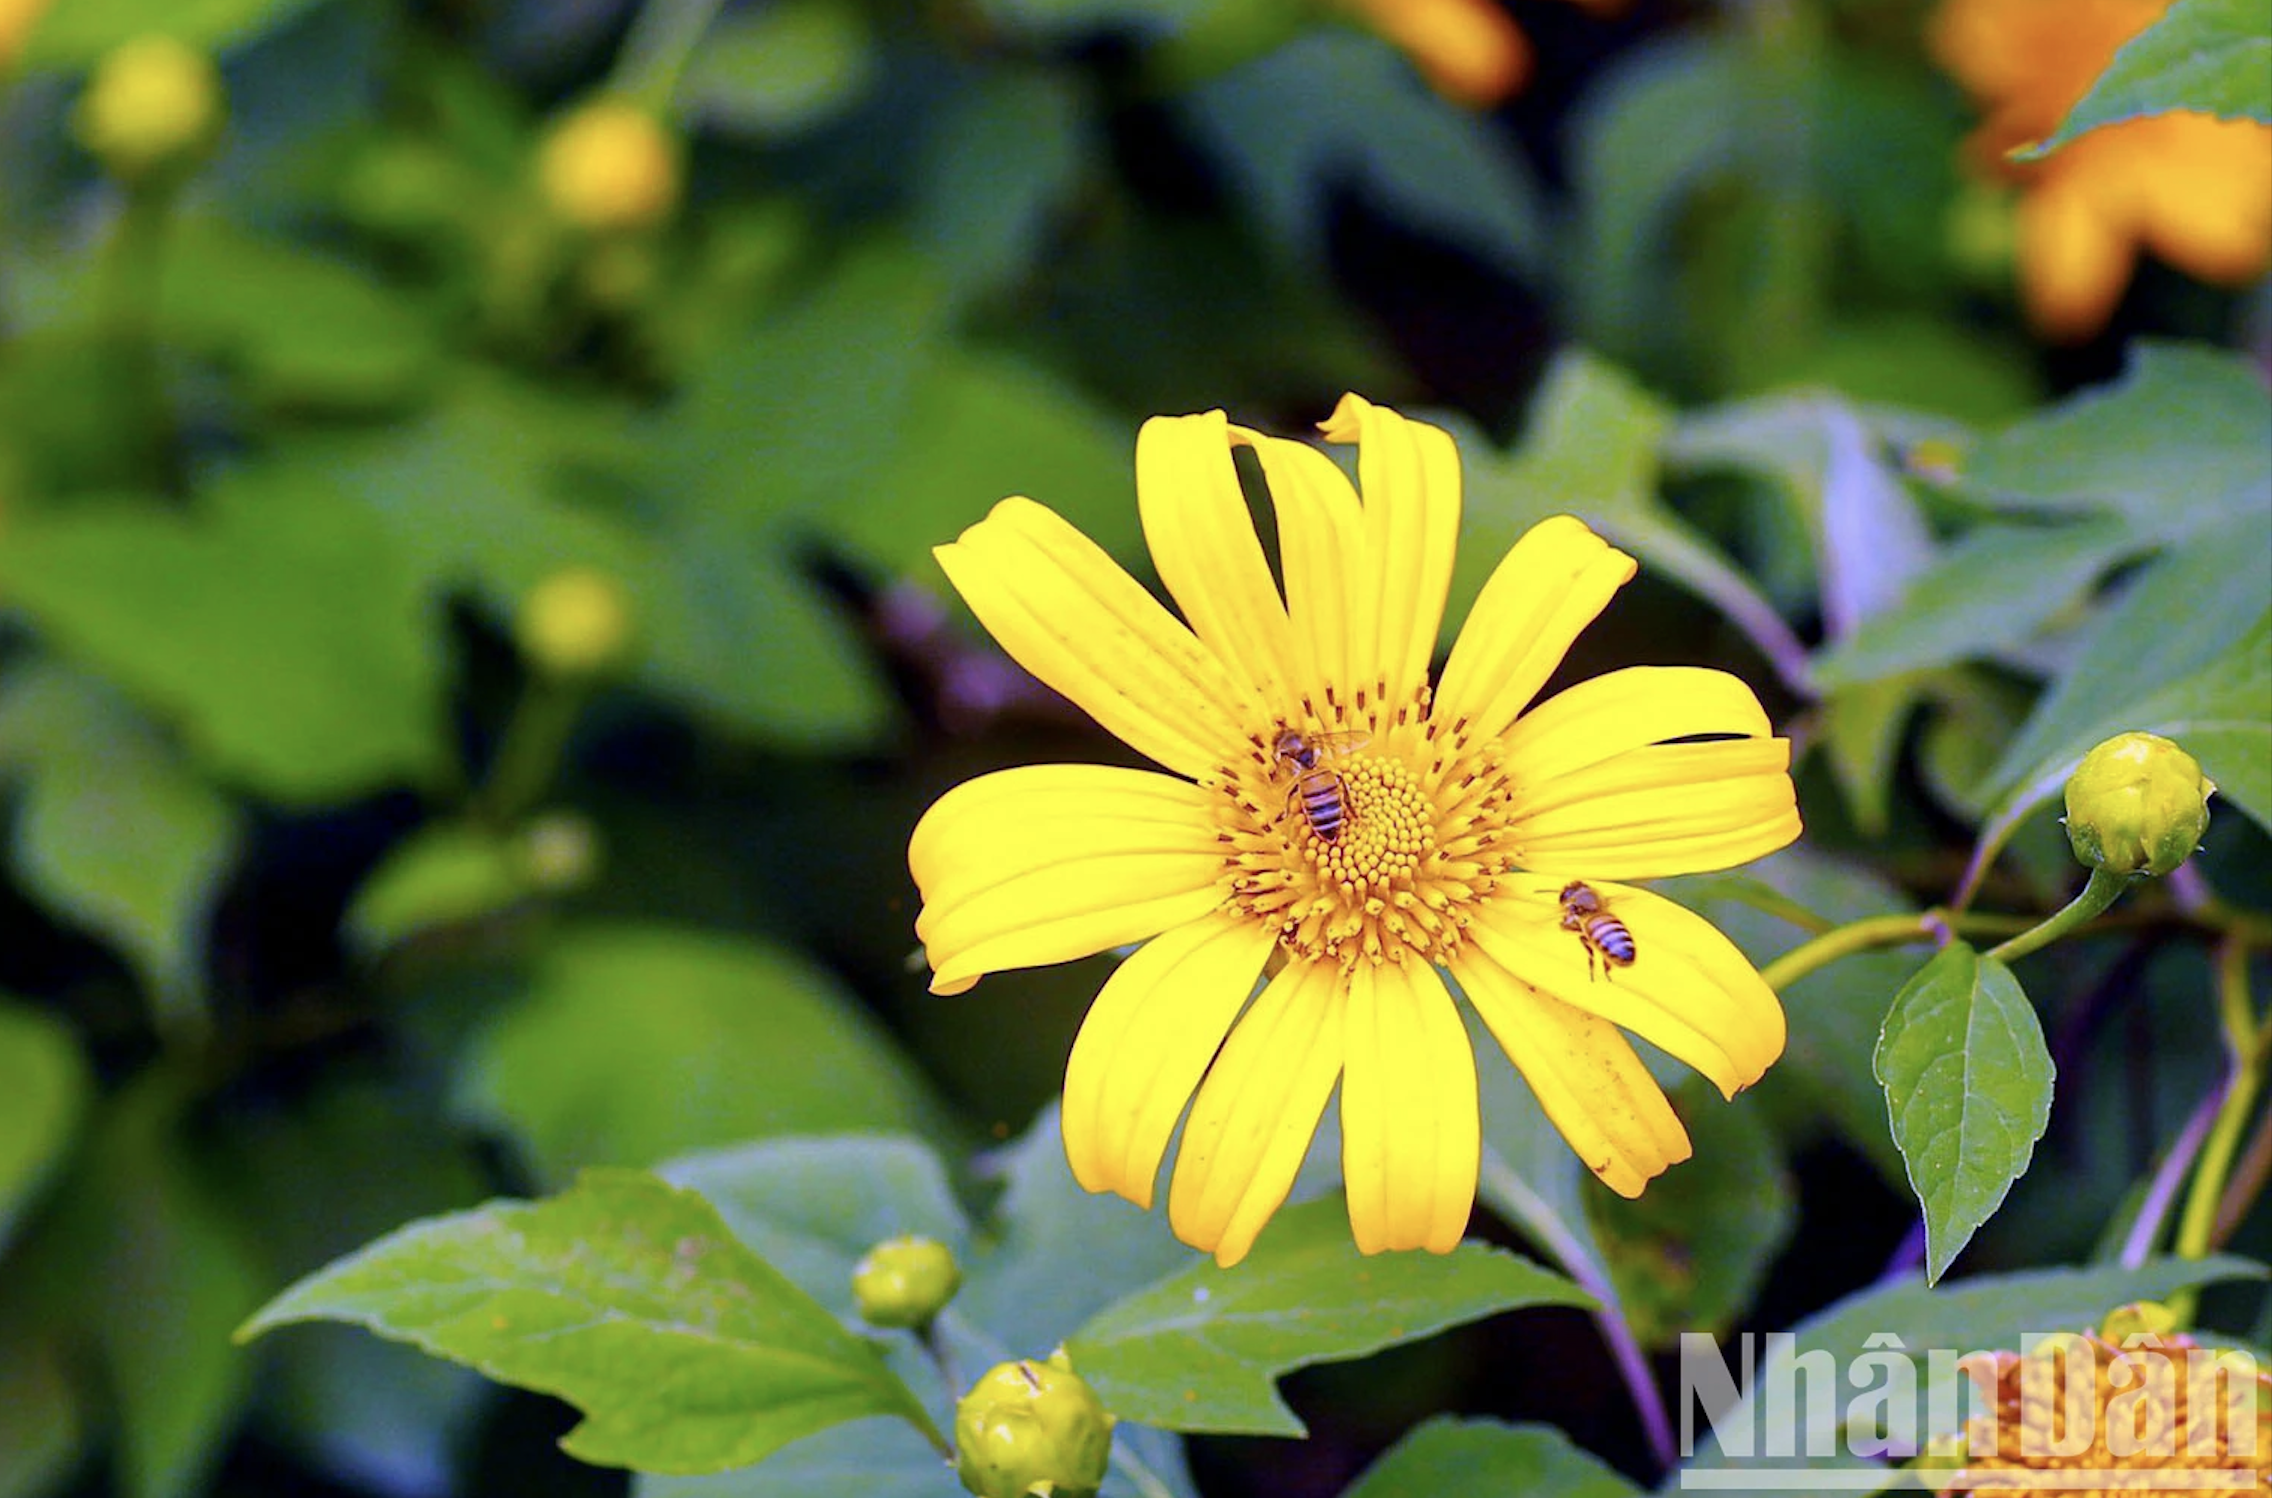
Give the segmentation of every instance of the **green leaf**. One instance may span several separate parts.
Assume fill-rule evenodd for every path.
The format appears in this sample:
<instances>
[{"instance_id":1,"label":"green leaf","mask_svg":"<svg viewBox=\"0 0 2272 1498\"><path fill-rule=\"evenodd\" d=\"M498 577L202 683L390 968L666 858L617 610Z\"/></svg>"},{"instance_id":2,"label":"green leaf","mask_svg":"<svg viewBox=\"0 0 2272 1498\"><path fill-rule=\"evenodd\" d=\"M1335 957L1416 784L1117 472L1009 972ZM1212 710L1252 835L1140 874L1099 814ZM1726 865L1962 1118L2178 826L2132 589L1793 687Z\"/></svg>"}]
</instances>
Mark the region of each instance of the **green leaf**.
<instances>
[{"instance_id":1,"label":"green leaf","mask_svg":"<svg viewBox=\"0 0 2272 1498\"><path fill-rule=\"evenodd\" d=\"M84 1444L89 1423L81 1395L72 1380L67 1352L56 1337L30 1324L19 1309L0 1314L0 1498L40 1498L63 1490L62 1481Z\"/></svg>"},{"instance_id":2,"label":"green leaf","mask_svg":"<svg viewBox=\"0 0 2272 1498\"><path fill-rule=\"evenodd\" d=\"M1588 1178L1593 1222L1628 1322L1644 1347L1672 1346L1684 1331L1724 1332L1750 1306L1798 1220L1793 1188L1762 1110L1727 1106L1692 1077L1673 1091L1674 1102L1694 1144L1694 1156L1652 1184L1638 1200L1626 1201Z\"/></svg>"},{"instance_id":3,"label":"green leaf","mask_svg":"<svg viewBox=\"0 0 2272 1498\"><path fill-rule=\"evenodd\" d=\"M1352 30L1311 30L1189 93L1183 103L1233 181L1232 194L1293 257L1319 267L1326 265L1331 204L1328 186L1340 185L1374 201L1414 231L1437 234L1487 262L1517 273L1536 263L1545 249L1535 190L1519 159L1474 115L1434 94L1390 43Z\"/></svg>"},{"instance_id":4,"label":"green leaf","mask_svg":"<svg viewBox=\"0 0 2272 1498\"><path fill-rule=\"evenodd\" d=\"M2050 527L1986 525L1968 534L1909 582L1898 601L1868 619L1816 661L1816 680L1828 691L1966 660L1978 660L2027 641L2077 599L2108 568L2140 548L2137 540L2121 522L2109 520Z\"/></svg>"},{"instance_id":5,"label":"green leaf","mask_svg":"<svg viewBox=\"0 0 2272 1498\"><path fill-rule=\"evenodd\" d=\"M1053 69L991 65L946 107L929 132L913 180L912 229L956 296L1019 287L1031 278L1036 257L1050 244L1050 230L1084 179L1084 172L1100 144L1087 95L1062 73Z\"/></svg>"},{"instance_id":6,"label":"green leaf","mask_svg":"<svg viewBox=\"0 0 2272 1498\"><path fill-rule=\"evenodd\" d=\"M341 260L279 238L256 235L217 219L198 217L173 227L168 241L159 314L161 333L188 349L211 357L235 373L253 399L263 404L354 409L391 405L413 395L440 359L440 341L415 304Z\"/></svg>"},{"instance_id":7,"label":"green leaf","mask_svg":"<svg viewBox=\"0 0 2272 1498\"><path fill-rule=\"evenodd\" d=\"M691 1151L770 1135L919 1128L931 1119L931 1106L918 1079L884 1034L828 976L786 949L676 928L623 925L572 929L543 954L526 997L497 1021L472 1049L460 1095L469 1108L510 1128L546 1180L559 1180L589 1164L647 1165Z\"/></svg>"},{"instance_id":8,"label":"green leaf","mask_svg":"<svg viewBox=\"0 0 2272 1498\"><path fill-rule=\"evenodd\" d=\"M1453 1495L1520 1494L1527 1498L1627 1498L1642 1491L1550 1426L1514 1426L1486 1420L1438 1416L1416 1427L1378 1460L1344 1493L1343 1498L1449 1498Z\"/></svg>"},{"instance_id":9,"label":"green leaf","mask_svg":"<svg viewBox=\"0 0 2272 1498\"><path fill-rule=\"evenodd\" d=\"M120 504L25 521L0 552L0 583L62 652L94 667L180 728L212 767L280 800L305 804L336 800L390 783L429 780L441 766L441 682L427 598L419 580L367 513L326 490L297 488L269 474L247 471L217 486L195 513Z\"/></svg>"},{"instance_id":10,"label":"green leaf","mask_svg":"<svg viewBox=\"0 0 2272 1498\"><path fill-rule=\"evenodd\" d=\"M229 1330L258 1304L267 1278L209 1173L211 1162L184 1147L183 1113L192 1088L185 1072L153 1067L111 1098L59 1210L52 1239L44 1233L37 1247L74 1300L73 1320L93 1336L116 1414L122 1487L131 1498L182 1498L204 1490L249 1389L250 1362L228 1343Z\"/></svg>"},{"instance_id":11,"label":"green leaf","mask_svg":"<svg viewBox=\"0 0 2272 1498\"><path fill-rule=\"evenodd\" d=\"M74 1136L87 1102L92 1077L70 1029L43 1011L0 996L0 1248L4 1248L21 1213L54 1170Z\"/></svg>"},{"instance_id":12,"label":"green leaf","mask_svg":"<svg viewBox=\"0 0 2272 1498\"><path fill-rule=\"evenodd\" d=\"M1014 1350L1045 1349L1065 1341L1091 1317L1120 1298L1197 1262L1196 1253L1175 1239L1162 1211L1145 1212L1117 1195L1087 1192L1073 1178L1062 1141L1059 1104L1051 1103L1020 1140L989 1159L1006 1180L993 1241L973 1259L955 1311Z\"/></svg>"},{"instance_id":13,"label":"green leaf","mask_svg":"<svg viewBox=\"0 0 2272 1498\"><path fill-rule=\"evenodd\" d=\"M2035 1010L2004 964L1958 941L1937 954L1895 998L1877 1048L1874 1070L1886 1091L1893 1133L1924 1211L1927 1240L1927 1282L1936 1282L2026 1169L2048 1121L2055 1072Z\"/></svg>"},{"instance_id":14,"label":"green leaf","mask_svg":"<svg viewBox=\"0 0 2272 1498\"><path fill-rule=\"evenodd\" d=\"M2233 803L2272 826L2272 772L2267 771L2266 741L2272 738L2272 666L2266 641L2272 632L2272 578L2261 565L2253 522L2243 521L2202 535L2158 559L2090 629L2073 663L2044 697L1981 788L1982 799L1994 805L1981 834L1984 845L1995 846L2036 806L2057 792L2088 748L2118 731L2157 732L2187 747Z\"/></svg>"},{"instance_id":15,"label":"green leaf","mask_svg":"<svg viewBox=\"0 0 2272 1498\"><path fill-rule=\"evenodd\" d=\"M677 90L677 104L705 123L760 137L786 136L827 122L859 102L877 75L875 43L864 10L840 0L786 0L782 3L726 17L709 28L694 51Z\"/></svg>"},{"instance_id":16,"label":"green leaf","mask_svg":"<svg viewBox=\"0 0 2272 1498\"><path fill-rule=\"evenodd\" d=\"M345 928L355 947L366 954L377 953L432 930L478 920L510 908L530 892L523 860L513 844L487 827L463 823L436 823L420 829L391 852L359 889L346 915Z\"/></svg>"},{"instance_id":17,"label":"green leaf","mask_svg":"<svg viewBox=\"0 0 2272 1498\"><path fill-rule=\"evenodd\" d=\"M684 1157L659 1168L660 1177L705 1196L740 1240L831 1312L848 1319L856 1313L850 1282L855 1264L875 1243L912 1233L947 1245L967 1267L970 1260L970 1229L936 1154L917 1139L880 1136L780 1139Z\"/></svg>"},{"instance_id":18,"label":"green leaf","mask_svg":"<svg viewBox=\"0 0 2272 1498\"><path fill-rule=\"evenodd\" d=\"M2272 403L2262 376L2238 354L2198 346L2142 340L2135 344L2121 379L2075 396L1979 442L1961 460L1958 483L1962 492L2004 507L2030 512L2111 513L2124 519L2141 539L2176 539L2239 518L2254 523L2258 556L2271 537L2263 497L2272 487L2272 446L2263 439Z\"/></svg>"},{"instance_id":19,"label":"green leaf","mask_svg":"<svg viewBox=\"0 0 2272 1498\"><path fill-rule=\"evenodd\" d=\"M594 1464L693 1474L749 1464L801 1436L868 1415L899 1415L928 1430L928 1415L876 1352L740 1243L703 1198L633 1170L593 1170L568 1193L537 1203L501 1202L407 1226L291 1287L239 1329L240 1341L293 1321L342 1320L476 1368L494 1380L566 1398L586 1417L561 1443L570 1454Z\"/></svg>"},{"instance_id":20,"label":"green leaf","mask_svg":"<svg viewBox=\"0 0 2272 1498\"><path fill-rule=\"evenodd\" d=\"M633 1484L634 1498L813 1498L819 1495L856 1495L860 1498L950 1498L958 1485L937 1451L904 1421L864 1420L835 1427L795 1442L755 1466L702 1476L640 1475Z\"/></svg>"},{"instance_id":21,"label":"green leaf","mask_svg":"<svg viewBox=\"0 0 2272 1498\"><path fill-rule=\"evenodd\" d=\"M1351 1359L1510 1308L1541 1304L1586 1305L1586 1296L1568 1281L1502 1250L1467 1242L1445 1257L1414 1252L1365 1258L1350 1241L1343 1201L1329 1198L1282 1210L1245 1262L1230 1270L1202 1263L1119 1302L1090 1319L1065 1345L1076 1367L1121 1418L1172 1430L1300 1436L1305 1429L1273 1387L1279 1375L1312 1363Z\"/></svg>"},{"instance_id":22,"label":"green leaf","mask_svg":"<svg viewBox=\"0 0 2272 1498\"><path fill-rule=\"evenodd\" d=\"M1927 685L1913 674L1853 684L1829 697L1819 708L1820 744L1852 813L1858 830L1871 837L1883 837L1889 826L1896 760L1904 731Z\"/></svg>"},{"instance_id":23,"label":"green leaf","mask_svg":"<svg viewBox=\"0 0 2272 1498\"><path fill-rule=\"evenodd\" d=\"M1978 1277L1934 1288L1913 1277L1860 1291L1796 1325L1787 1348L1774 1350L1756 1367L1752 1390L1791 1386L1791 1359L1820 1350L1842 1369L1863 1352L1870 1340L1896 1331L1906 1357L1922 1361L1934 1349L1953 1354L2023 1348L2023 1340L2049 1331L2095 1329L2111 1309L2134 1301L2161 1300L2184 1288L2241 1279L2264 1280L2266 1267L2241 1258L2220 1256L2200 1260L2154 1259L2132 1270L2113 1266L2078 1269L2060 1268ZM1697 1467L1727 1466L1723 1433L1751 1429L1755 1437L1772 1438L1776 1430L1758 1427L1758 1400L1748 1399L1713 1418L1711 1432L1699 1435ZM1815 1422L1844 1416L1844 1408L1825 1409L1810 1390L1800 1416ZM1773 1465L1754 1457L1743 1459L1746 1469Z\"/></svg>"},{"instance_id":24,"label":"green leaf","mask_svg":"<svg viewBox=\"0 0 2272 1498\"><path fill-rule=\"evenodd\" d=\"M26 41L25 66L33 68L77 69L88 66L112 48L141 34L163 33L215 50L239 43L276 26L312 4L314 0L69 0L48 6Z\"/></svg>"},{"instance_id":25,"label":"green leaf","mask_svg":"<svg viewBox=\"0 0 2272 1498\"><path fill-rule=\"evenodd\" d=\"M196 1011L206 924L239 845L238 819L230 803L181 763L177 753L134 711L93 680L44 662L10 678L0 697L0 778L17 772L26 782L12 847L17 872L35 898L65 920L106 937L121 946L146 983L162 1016L184 1020Z\"/></svg>"},{"instance_id":26,"label":"green leaf","mask_svg":"<svg viewBox=\"0 0 2272 1498\"><path fill-rule=\"evenodd\" d=\"M2050 138L2024 155L2039 157L2100 126L2180 110L2272 125L2272 5L2265 0L2177 0L2158 20L2127 42Z\"/></svg>"}]
</instances>

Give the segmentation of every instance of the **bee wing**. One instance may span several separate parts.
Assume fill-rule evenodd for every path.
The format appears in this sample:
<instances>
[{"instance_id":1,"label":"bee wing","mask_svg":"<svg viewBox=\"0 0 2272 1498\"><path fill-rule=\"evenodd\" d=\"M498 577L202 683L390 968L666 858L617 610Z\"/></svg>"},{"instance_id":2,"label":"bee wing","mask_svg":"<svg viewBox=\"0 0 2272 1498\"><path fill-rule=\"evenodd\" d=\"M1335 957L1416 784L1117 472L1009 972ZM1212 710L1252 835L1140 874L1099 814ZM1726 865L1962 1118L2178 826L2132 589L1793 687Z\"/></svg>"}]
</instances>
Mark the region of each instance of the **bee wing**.
<instances>
[{"instance_id":1,"label":"bee wing","mask_svg":"<svg viewBox=\"0 0 2272 1498\"><path fill-rule=\"evenodd\" d=\"M1370 742L1370 734L1359 731L1333 732L1305 736L1307 743L1321 755L1345 755L1357 751Z\"/></svg>"}]
</instances>

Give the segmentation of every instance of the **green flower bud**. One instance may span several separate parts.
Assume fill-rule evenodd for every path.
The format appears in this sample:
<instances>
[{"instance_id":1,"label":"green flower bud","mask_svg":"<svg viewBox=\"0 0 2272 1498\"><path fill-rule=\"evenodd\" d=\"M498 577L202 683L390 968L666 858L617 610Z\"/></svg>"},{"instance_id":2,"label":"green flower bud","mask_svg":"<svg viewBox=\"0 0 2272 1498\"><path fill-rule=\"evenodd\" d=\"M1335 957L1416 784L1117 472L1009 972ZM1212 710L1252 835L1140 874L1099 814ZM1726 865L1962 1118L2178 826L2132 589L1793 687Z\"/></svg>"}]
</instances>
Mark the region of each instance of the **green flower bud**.
<instances>
[{"instance_id":1,"label":"green flower bud","mask_svg":"<svg viewBox=\"0 0 2272 1498\"><path fill-rule=\"evenodd\" d=\"M182 169L203 156L218 134L223 114L223 84L209 56L168 35L149 35L123 43L102 57L76 107L74 131L81 144L117 178L130 183Z\"/></svg>"},{"instance_id":2,"label":"green flower bud","mask_svg":"<svg viewBox=\"0 0 2272 1498\"><path fill-rule=\"evenodd\" d=\"M1114 1420L1088 1384L1075 1374L1062 1350L1043 1363L1027 1360L999 1365L980 1378L958 1406L955 1424L958 1474L967 1491L981 1498L1093 1498L1106 1474Z\"/></svg>"},{"instance_id":3,"label":"green flower bud","mask_svg":"<svg viewBox=\"0 0 2272 1498\"><path fill-rule=\"evenodd\" d=\"M2206 800L2215 788L2192 757L2173 741L2145 732L2125 732L2103 742L2089 752L2065 785L2066 827L2076 857L2086 865L2112 873L2162 875L2174 870L2194 852L2210 820Z\"/></svg>"},{"instance_id":4,"label":"green flower bud","mask_svg":"<svg viewBox=\"0 0 2272 1498\"><path fill-rule=\"evenodd\" d=\"M928 1238L908 1235L874 1245L853 1269L853 1289L861 1317L871 1325L888 1328L918 1328L928 1325L952 1299L962 1282L959 1268L949 1247Z\"/></svg>"}]
</instances>

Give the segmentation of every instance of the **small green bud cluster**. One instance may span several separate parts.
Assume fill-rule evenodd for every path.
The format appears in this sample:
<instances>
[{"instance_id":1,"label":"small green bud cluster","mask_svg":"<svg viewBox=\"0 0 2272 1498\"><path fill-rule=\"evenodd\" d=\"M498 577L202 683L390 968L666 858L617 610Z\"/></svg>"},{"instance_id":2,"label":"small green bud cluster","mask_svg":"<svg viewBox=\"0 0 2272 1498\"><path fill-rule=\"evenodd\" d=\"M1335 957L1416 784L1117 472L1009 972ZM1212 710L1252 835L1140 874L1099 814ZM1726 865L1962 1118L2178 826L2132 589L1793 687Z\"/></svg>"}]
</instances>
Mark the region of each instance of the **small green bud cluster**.
<instances>
[{"instance_id":1,"label":"small green bud cluster","mask_svg":"<svg viewBox=\"0 0 2272 1498\"><path fill-rule=\"evenodd\" d=\"M2215 788L2192 757L2175 742L2147 732L2127 732L2104 741L2088 752L2065 786L2066 828L2075 856L2090 867L2121 875L2165 875L2180 866L2197 848L2210 819L2206 800Z\"/></svg>"},{"instance_id":2,"label":"small green bud cluster","mask_svg":"<svg viewBox=\"0 0 2272 1498\"><path fill-rule=\"evenodd\" d=\"M1106 1475L1115 1420L1060 1350L1045 1361L1025 1360L998 1365L980 1378L958 1405L955 1426L958 1475L967 1491L979 1498L1094 1498Z\"/></svg>"}]
</instances>

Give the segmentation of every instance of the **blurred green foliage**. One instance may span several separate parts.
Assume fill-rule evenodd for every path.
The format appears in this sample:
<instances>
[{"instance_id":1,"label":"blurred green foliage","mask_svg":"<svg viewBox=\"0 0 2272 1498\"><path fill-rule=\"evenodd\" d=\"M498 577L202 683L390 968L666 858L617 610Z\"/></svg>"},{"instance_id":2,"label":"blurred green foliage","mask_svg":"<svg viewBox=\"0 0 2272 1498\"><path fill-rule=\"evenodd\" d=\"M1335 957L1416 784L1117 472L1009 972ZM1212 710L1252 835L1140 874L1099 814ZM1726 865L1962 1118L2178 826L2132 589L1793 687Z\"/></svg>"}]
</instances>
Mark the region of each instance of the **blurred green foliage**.
<instances>
[{"instance_id":1,"label":"blurred green foliage","mask_svg":"<svg viewBox=\"0 0 2272 1498\"><path fill-rule=\"evenodd\" d=\"M1143 577L1129 456L1138 422L1222 405L1258 427L1298 432L1353 386L1459 433L1469 489L1454 624L1506 547L1535 519L1575 512L1633 552L1645 581L1582 643L1573 669L1676 660L1744 674L1802 753L1808 843L1747 873L1676 882L1763 964L1828 926L1947 901L1977 849L1978 909L2042 915L2078 882L2047 806L2081 751L2118 728L2178 739L2219 784L2208 846L2178 890L2133 901L2133 919L2017 965L1998 993L2058 1067L2058 1112L1967 1266L1990 1273L2085 1260L2068 1281L1984 1279L1975 1297L1816 1312L1921 1250L1872 1054L1917 953L1881 950L1788 990L1791 1052L1751 1099L1677 1094L1699 1154L1639 1203L1585 1182L1488 1043L1479 1232L1547 1251L1648 1349L1682 1331L1805 1324L1825 1346L1856 1317L1968 1342L2247 1269L2109 1264L2138 1187L2222 1065L2197 912L2272 905L2272 311L2153 271L2080 349L2029 339L2011 303L2008 211L1959 173L1963 105L1924 60L1926 0L1639 1L1616 18L1533 2L1534 91L1492 112L1432 92L1356 12L1298 0L52 0L8 68L0 40L0 1497L624 1492L551 1450L570 1420L341 1328L298 1329L246 1348L228 1335L295 1278L413 1219L655 1166L709 1202L673 1197L838 1317L844 1274L869 1242L919 1229L974 1254L948 1324L966 1371L1076 1334L1160 1429L1121 1437L1176 1494L1523 1491L1610 1496L1657 1475L1591 1324L1568 1312L1429 1343L1424 1386L1509 1421L1432 1422L1359 1477L1392 1432L1350 1390L1280 1374L1509 1306L1570 1298L1473 1244L1414 1292L1421 1315L1246 1332L1229 1412L1177 1420L1177 1363L1145 1341L1162 1305L1216 1273L1065 1172L1048 1104L1101 962L992 980L942 1001L923 992L901 850L943 786L987 767L1123 752L1022 675L954 608L928 555L1003 495L1057 508ZM127 186L71 136L87 72L119 43L163 31L212 51L229 117L212 158ZM538 155L570 111L614 95L654 112L684 167L652 223L579 227L541 187ZM642 1477L662 1497L950 1490L907 1426L840 1428L724 1477ZM633 621L619 656L593 675L552 671L517 645L522 608L548 578L586 567L615 580ZM1280 1226L1269 1315L1327 1306L1350 1283L1317 1209ZM945 1423L951 1397L903 1339L843 1356L905 1377ZM2250 35L2223 37L2233 111L2263 117ZM1167 1429L1313 1431L1304 1459ZM2106 118L2167 106L2150 78L2109 76ZM2241 24L2212 0L2179 0L2188 26Z\"/></svg>"}]
</instances>

